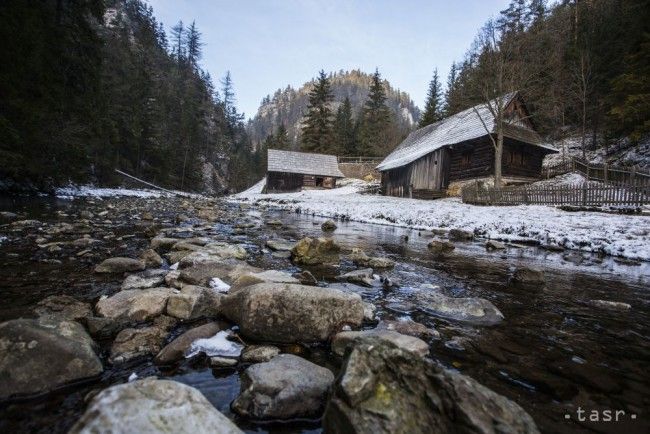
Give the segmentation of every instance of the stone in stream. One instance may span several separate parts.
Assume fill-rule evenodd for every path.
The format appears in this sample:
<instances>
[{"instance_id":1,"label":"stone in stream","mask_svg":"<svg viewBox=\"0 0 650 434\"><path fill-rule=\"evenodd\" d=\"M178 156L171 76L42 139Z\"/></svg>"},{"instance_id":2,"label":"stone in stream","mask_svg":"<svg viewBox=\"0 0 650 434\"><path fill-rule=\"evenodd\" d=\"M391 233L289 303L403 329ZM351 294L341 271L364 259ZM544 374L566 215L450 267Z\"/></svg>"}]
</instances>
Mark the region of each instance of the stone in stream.
<instances>
[{"instance_id":1,"label":"stone in stream","mask_svg":"<svg viewBox=\"0 0 650 434\"><path fill-rule=\"evenodd\" d=\"M327 232L331 232L337 229L337 226L333 220L329 219L322 223L321 227L322 231Z\"/></svg>"},{"instance_id":2,"label":"stone in stream","mask_svg":"<svg viewBox=\"0 0 650 434\"><path fill-rule=\"evenodd\" d=\"M179 279L185 283L203 286L209 286L211 280L216 277L228 284L233 284L235 280L243 275L248 274L261 272L261 269L248 265L246 262L233 259L229 259L213 263L197 265L180 270Z\"/></svg>"},{"instance_id":3,"label":"stone in stream","mask_svg":"<svg viewBox=\"0 0 650 434\"><path fill-rule=\"evenodd\" d=\"M294 355L288 354L274 356L269 362L252 365L244 371L241 380L241 388L240 395L232 402L232 409L240 415L256 419L289 419L301 417L314 417L319 415L324 403L330 386L334 380L334 375L327 369Z\"/></svg>"},{"instance_id":4,"label":"stone in stream","mask_svg":"<svg viewBox=\"0 0 650 434\"><path fill-rule=\"evenodd\" d=\"M457 321L474 325L482 325L487 326L499 323L505 318L496 306L486 299L478 298L460 298L448 297L442 294L428 290L420 290L416 295L418 309L426 313L441 317L450 320Z\"/></svg>"},{"instance_id":5,"label":"stone in stream","mask_svg":"<svg viewBox=\"0 0 650 434\"><path fill-rule=\"evenodd\" d=\"M124 257L113 257L105 260L95 267L95 273L120 273L137 271L141 271L145 269L145 264L141 260Z\"/></svg>"},{"instance_id":6,"label":"stone in stream","mask_svg":"<svg viewBox=\"0 0 650 434\"><path fill-rule=\"evenodd\" d=\"M268 283L262 283L245 287L222 298L222 314L239 326L243 335L256 340L292 343L325 341L344 326L359 327L363 321L364 313L363 303L359 295L347 293L334 289L300 285Z\"/></svg>"},{"instance_id":7,"label":"stone in stream","mask_svg":"<svg viewBox=\"0 0 650 434\"><path fill-rule=\"evenodd\" d=\"M133 274L126 277L121 286L121 290L140 289L144 289L157 287L163 284L165 280L165 276L169 271L160 269L162 270L148 270L141 273Z\"/></svg>"},{"instance_id":8,"label":"stone in stream","mask_svg":"<svg viewBox=\"0 0 650 434\"><path fill-rule=\"evenodd\" d=\"M368 287L373 287L373 268L365 268L367 269L356 270L349 272L337 277L338 280L340 280Z\"/></svg>"},{"instance_id":9,"label":"stone in stream","mask_svg":"<svg viewBox=\"0 0 650 434\"><path fill-rule=\"evenodd\" d=\"M218 315L220 311L221 300L224 295L211 288L192 285L186 285L181 288L180 293L170 295L168 299L166 308L167 314L177 318L186 320L191 319L196 319L202 317L213 317Z\"/></svg>"},{"instance_id":10,"label":"stone in stream","mask_svg":"<svg viewBox=\"0 0 650 434\"><path fill-rule=\"evenodd\" d=\"M132 433L147 434L170 433L195 434L244 434L228 418L215 409L199 390L175 381L161 380L151 377L113 386L103 390L92 399L86 411L69 432L69 434L112 433Z\"/></svg>"},{"instance_id":11,"label":"stone in stream","mask_svg":"<svg viewBox=\"0 0 650 434\"><path fill-rule=\"evenodd\" d=\"M525 288L535 288L539 287L544 286L545 282L545 277L543 271L535 268L525 267L518 267L515 271L513 275L513 283L517 286Z\"/></svg>"},{"instance_id":12,"label":"stone in stream","mask_svg":"<svg viewBox=\"0 0 650 434\"><path fill-rule=\"evenodd\" d=\"M147 268L152 268L161 267L163 264L163 260L160 256L155 250L151 249L147 249L141 254L140 259L144 263Z\"/></svg>"},{"instance_id":13,"label":"stone in stream","mask_svg":"<svg viewBox=\"0 0 650 434\"><path fill-rule=\"evenodd\" d=\"M631 305L627 303L604 300L591 300L587 303L595 307L614 310L619 311L626 311L631 309Z\"/></svg>"},{"instance_id":14,"label":"stone in stream","mask_svg":"<svg viewBox=\"0 0 650 434\"><path fill-rule=\"evenodd\" d=\"M88 317L92 317L92 310L90 304L82 302L70 296L64 295L52 295L38 302L33 310L36 315L41 316L48 316L60 318L64 320L77 321Z\"/></svg>"},{"instance_id":15,"label":"stone in stream","mask_svg":"<svg viewBox=\"0 0 650 434\"><path fill-rule=\"evenodd\" d=\"M259 283L279 283L298 284L301 282L296 278L286 272L275 270L268 270L257 273L251 273L240 276L234 282L229 292L235 292L241 288Z\"/></svg>"},{"instance_id":16,"label":"stone in stream","mask_svg":"<svg viewBox=\"0 0 650 434\"><path fill-rule=\"evenodd\" d=\"M437 254L441 254L450 252L454 250L455 248L454 244L448 241L443 241L434 239L429 242L427 246L429 251Z\"/></svg>"},{"instance_id":17,"label":"stone in stream","mask_svg":"<svg viewBox=\"0 0 650 434\"><path fill-rule=\"evenodd\" d=\"M294 273L292 276L299 280L301 284L306 285L316 285L318 284L318 280L316 278L311 272L307 270L304 270L298 273Z\"/></svg>"},{"instance_id":18,"label":"stone in stream","mask_svg":"<svg viewBox=\"0 0 650 434\"><path fill-rule=\"evenodd\" d=\"M373 268L391 268L395 266L395 262L387 258L381 257L370 257L362 250L358 248L353 248L351 254L347 257L356 265Z\"/></svg>"},{"instance_id":19,"label":"stone in stream","mask_svg":"<svg viewBox=\"0 0 650 434\"><path fill-rule=\"evenodd\" d=\"M215 242L206 245L200 250L191 253L183 257L180 261L179 265L180 269L203 264L211 264L223 262L223 260L232 258L241 260L245 260L248 254L242 246L220 242Z\"/></svg>"},{"instance_id":20,"label":"stone in stream","mask_svg":"<svg viewBox=\"0 0 650 434\"><path fill-rule=\"evenodd\" d=\"M245 348L242 352L241 357L242 362L251 363L258 363L267 362L280 353L280 349L274 346L268 345L250 345Z\"/></svg>"},{"instance_id":21,"label":"stone in stream","mask_svg":"<svg viewBox=\"0 0 650 434\"><path fill-rule=\"evenodd\" d=\"M280 252L287 251L291 251L295 245L295 243L282 240L268 240L265 242L265 246L274 251L278 251Z\"/></svg>"},{"instance_id":22,"label":"stone in stream","mask_svg":"<svg viewBox=\"0 0 650 434\"><path fill-rule=\"evenodd\" d=\"M506 248L505 244L495 240L487 240L485 246L487 250L501 250Z\"/></svg>"},{"instance_id":23,"label":"stone in stream","mask_svg":"<svg viewBox=\"0 0 650 434\"><path fill-rule=\"evenodd\" d=\"M168 317L159 317L152 326L140 328L127 328L119 332L112 343L109 360L113 364L120 364L137 358L156 354L160 351L162 344L168 333L170 328L175 324L175 319Z\"/></svg>"},{"instance_id":24,"label":"stone in stream","mask_svg":"<svg viewBox=\"0 0 650 434\"><path fill-rule=\"evenodd\" d=\"M16 396L34 395L52 391L68 384L95 377L103 372L102 364L93 349L94 342L79 323L52 317L42 317L38 319L15 319L0 324L0 401Z\"/></svg>"},{"instance_id":25,"label":"stone in stream","mask_svg":"<svg viewBox=\"0 0 650 434\"><path fill-rule=\"evenodd\" d=\"M338 263L339 261L340 246L333 240L328 238L313 238L305 237L298 241L292 250L292 259L296 264L311 265Z\"/></svg>"},{"instance_id":26,"label":"stone in stream","mask_svg":"<svg viewBox=\"0 0 650 434\"><path fill-rule=\"evenodd\" d=\"M172 238L161 236L157 236L152 238L150 242L150 247L157 251L166 251L172 248L173 245L180 241L180 240L176 238Z\"/></svg>"},{"instance_id":27,"label":"stone in stream","mask_svg":"<svg viewBox=\"0 0 650 434\"><path fill-rule=\"evenodd\" d=\"M168 344L158 353L154 359L154 363L161 365L168 365L183 359L185 354L195 340L213 336L220 331L226 328L225 325L216 322L211 322L188 330L176 338Z\"/></svg>"},{"instance_id":28,"label":"stone in stream","mask_svg":"<svg viewBox=\"0 0 650 434\"><path fill-rule=\"evenodd\" d=\"M354 345L335 384L323 418L324 431L332 434L391 433L450 433L506 433L539 434L538 430L532 417L516 403L492 391L469 377L442 367L427 358L415 357L410 353L389 342L376 339Z\"/></svg>"},{"instance_id":29,"label":"stone in stream","mask_svg":"<svg viewBox=\"0 0 650 434\"><path fill-rule=\"evenodd\" d=\"M145 321L157 316L165 312L168 299L176 291L170 288L153 288L149 289L138 289L121 291L110 297L101 299L97 303L95 307L96 313L101 317L109 318L122 323L132 322Z\"/></svg>"},{"instance_id":30,"label":"stone in stream","mask_svg":"<svg viewBox=\"0 0 650 434\"><path fill-rule=\"evenodd\" d=\"M455 241L470 241L474 239L474 235L473 232L468 231L460 229L451 229L448 234L450 240Z\"/></svg>"},{"instance_id":31,"label":"stone in stream","mask_svg":"<svg viewBox=\"0 0 650 434\"><path fill-rule=\"evenodd\" d=\"M413 321L409 319L403 320L383 320L378 323L376 329L392 330L405 335L413 336L427 339L432 338L440 339L440 335L438 331L429 328L422 324Z\"/></svg>"},{"instance_id":32,"label":"stone in stream","mask_svg":"<svg viewBox=\"0 0 650 434\"><path fill-rule=\"evenodd\" d=\"M383 329L372 329L374 330L352 331L344 331L335 335L331 343L332 352L339 356L343 356L347 349L364 342L389 342L393 344L397 347L418 357L426 357L429 353L429 347L427 343L416 337L403 334L391 330Z\"/></svg>"}]
</instances>

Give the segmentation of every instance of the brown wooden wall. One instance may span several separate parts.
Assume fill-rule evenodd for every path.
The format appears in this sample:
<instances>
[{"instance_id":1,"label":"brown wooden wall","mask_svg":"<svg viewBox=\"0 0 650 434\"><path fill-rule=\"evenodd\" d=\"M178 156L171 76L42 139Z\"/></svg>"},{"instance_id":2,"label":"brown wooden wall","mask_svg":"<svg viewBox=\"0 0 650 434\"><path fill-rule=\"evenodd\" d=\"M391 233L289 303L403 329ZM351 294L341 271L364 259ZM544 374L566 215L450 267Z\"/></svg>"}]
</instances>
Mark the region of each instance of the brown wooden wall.
<instances>
[{"instance_id":1,"label":"brown wooden wall","mask_svg":"<svg viewBox=\"0 0 650 434\"><path fill-rule=\"evenodd\" d=\"M296 191L302 188L304 180L304 176L301 174L297 174L282 172L268 172L267 175L266 188L267 192L286 191Z\"/></svg>"},{"instance_id":2,"label":"brown wooden wall","mask_svg":"<svg viewBox=\"0 0 650 434\"><path fill-rule=\"evenodd\" d=\"M540 178L542 174L542 163L546 153L541 149L518 142L507 139L504 145L504 153L502 159L502 172L504 176L535 178Z\"/></svg>"},{"instance_id":3,"label":"brown wooden wall","mask_svg":"<svg viewBox=\"0 0 650 434\"><path fill-rule=\"evenodd\" d=\"M382 189L385 195L404 197L430 196L430 192L438 192L447 188L448 182L448 175L449 159L447 150L443 148L426 155L405 166L391 170L382 172Z\"/></svg>"}]
</instances>

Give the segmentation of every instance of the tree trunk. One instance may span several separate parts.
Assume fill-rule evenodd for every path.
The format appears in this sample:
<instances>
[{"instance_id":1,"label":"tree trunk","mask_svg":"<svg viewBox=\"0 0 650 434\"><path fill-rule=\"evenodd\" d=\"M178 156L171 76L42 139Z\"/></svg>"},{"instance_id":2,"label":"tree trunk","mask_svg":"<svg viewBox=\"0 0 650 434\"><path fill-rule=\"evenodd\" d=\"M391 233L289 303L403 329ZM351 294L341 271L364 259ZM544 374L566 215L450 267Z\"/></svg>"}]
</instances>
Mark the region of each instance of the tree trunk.
<instances>
[{"instance_id":1,"label":"tree trunk","mask_svg":"<svg viewBox=\"0 0 650 434\"><path fill-rule=\"evenodd\" d=\"M494 180L495 188L500 188L502 184L502 167L503 145L503 133L502 128L498 128L497 137L495 151L494 174Z\"/></svg>"}]
</instances>

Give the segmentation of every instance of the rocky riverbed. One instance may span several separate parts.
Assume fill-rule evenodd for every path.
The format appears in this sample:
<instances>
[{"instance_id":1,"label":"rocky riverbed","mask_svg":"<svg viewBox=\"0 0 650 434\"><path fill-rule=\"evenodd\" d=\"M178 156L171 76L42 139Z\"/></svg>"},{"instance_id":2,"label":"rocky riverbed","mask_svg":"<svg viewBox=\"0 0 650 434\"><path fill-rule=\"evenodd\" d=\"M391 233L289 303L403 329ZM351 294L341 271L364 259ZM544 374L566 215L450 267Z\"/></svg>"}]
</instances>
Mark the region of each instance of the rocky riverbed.
<instances>
[{"instance_id":1,"label":"rocky riverbed","mask_svg":"<svg viewBox=\"0 0 650 434\"><path fill-rule=\"evenodd\" d=\"M555 252L524 245L478 241L461 228L436 233L326 219L259 206L227 203L205 198L119 197L63 200L4 198L0 202L0 260L2 267L0 317L0 432L88 432L103 429L121 431L225 432L429 432L434 425L442 432L647 432L650 386L645 367L650 359L649 265L575 252ZM625 411L617 423L603 421L603 410ZM578 410L600 412L600 421L579 420Z\"/></svg>"}]
</instances>

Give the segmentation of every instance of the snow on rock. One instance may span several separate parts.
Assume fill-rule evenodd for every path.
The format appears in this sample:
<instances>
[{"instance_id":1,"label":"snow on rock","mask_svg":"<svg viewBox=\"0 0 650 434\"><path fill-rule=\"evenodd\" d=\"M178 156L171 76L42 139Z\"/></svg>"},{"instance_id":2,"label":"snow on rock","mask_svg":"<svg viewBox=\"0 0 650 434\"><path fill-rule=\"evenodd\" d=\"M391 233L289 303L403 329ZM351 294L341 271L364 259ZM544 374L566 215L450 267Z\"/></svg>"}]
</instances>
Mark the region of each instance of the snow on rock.
<instances>
[{"instance_id":1,"label":"snow on rock","mask_svg":"<svg viewBox=\"0 0 650 434\"><path fill-rule=\"evenodd\" d=\"M407 227L424 230L460 228L473 232L478 237L509 241L534 240L543 245L558 245L566 248L608 254L614 256L650 261L650 216L640 215L623 215L584 211L568 212L553 207L536 205L508 206L477 206L465 204L458 198L447 198L433 201L360 194L369 185L359 180L342 182L343 187L329 190L308 190L292 193L264 194L248 191L229 197L230 201L262 201L280 208L326 217L344 217L355 221Z\"/></svg>"},{"instance_id":2,"label":"snow on rock","mask_svg":"<svg viewBox=\"0 0 650 434\"><path fill-rule=\"evenodd\" d=\"M100 198L124 196L146 198L158 198L165 194L161 191L147 190L141 190L117 188L101 188L90 186L71 186L67 187L57 188L55 192L56 196L63 199L71 199L77 197L87 197Z\"/></svg>"},{"instance_id":3,"label":"snow on rock","mask_svg":"<svg viewBox=\"0 0 650 434\"><path fill-rule=\"evenodd\" d=\"M187 351L185 355L186 358L190 358L200 353L204 353L208 357L220 356L221 357L239 357L244 346L226 339L231 335L231 331L219 331L216 335L210 338L204 338L195 340Z\"/></svg>"},{"instance_id":4,"label":"snow on rock","mask_svg":"<svg viewBox=\"0 0 650 434\"><path fill-rule=\"evenodd\" d=\"M211 288L222 293L226 293L230 290L230 285L229 285L222 280L216 277L213 277L209 282L210 289Z\"/></svg>"}]
</instances>

